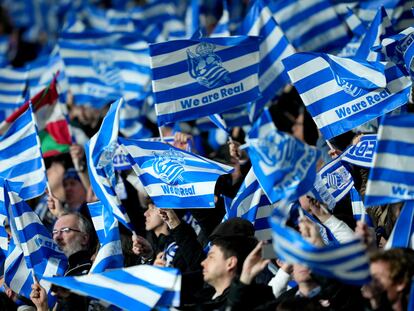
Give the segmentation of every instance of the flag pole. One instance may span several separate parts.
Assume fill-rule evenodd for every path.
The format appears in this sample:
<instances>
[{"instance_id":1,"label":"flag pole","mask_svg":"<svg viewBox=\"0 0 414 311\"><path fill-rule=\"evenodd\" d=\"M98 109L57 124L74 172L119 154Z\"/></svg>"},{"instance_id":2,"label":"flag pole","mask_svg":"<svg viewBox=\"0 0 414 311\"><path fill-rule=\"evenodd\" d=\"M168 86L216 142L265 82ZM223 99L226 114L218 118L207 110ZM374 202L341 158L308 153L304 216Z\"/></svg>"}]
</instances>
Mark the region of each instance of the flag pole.
<instances>
[{"instance_id":1,"label":"flag pole","mask_svg":"<svg viewBox=\"0 0 414 311\"><path fill-rule=\"evenodd\" d=\"M158 126L159 133L161 141L164 142L165 142L164 139L164 137L162 133L161 126Z\"/></svg>"}]
</instances>

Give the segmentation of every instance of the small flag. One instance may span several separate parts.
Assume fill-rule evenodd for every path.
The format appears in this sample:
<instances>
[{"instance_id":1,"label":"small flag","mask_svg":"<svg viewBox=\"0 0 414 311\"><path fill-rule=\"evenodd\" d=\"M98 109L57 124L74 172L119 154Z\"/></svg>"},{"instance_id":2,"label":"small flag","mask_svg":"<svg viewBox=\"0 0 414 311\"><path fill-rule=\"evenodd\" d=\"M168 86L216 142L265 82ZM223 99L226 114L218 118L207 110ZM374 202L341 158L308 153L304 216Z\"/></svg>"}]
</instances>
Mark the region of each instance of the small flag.
<instances>
[{"instance_id":1,"label":"small flag","mask_svg":"<svg viewBox=\"0 0 414 311\"><path fill-rule=\"evenodd\" d=\"M156 102L155 107L159 125L180 121L195 119L200 117L222 112L257 99L260 95L258 83L259 57L258 37L241 37L217 38L207 38L187 40L180 40L150 45L152 77L152 88Z\"/></svg>"},{"instance_id":2,"label":"small flag","mask_svg":"<svg viewBox=\"0 0 414 311\"><path fill-rule=\"evenodd\" d=\"M368 180L364 204L367 206L380 205L414 199L414 172L412 164L414 160L414 114L404 114L406 115L385 116L378 132L378 141L373 160L373 164L371 168Z\"/></svg>"},{"instance_id":3,"label":"small flag","mask_svg":"<svg viewBox=\"0 0 414 311\"><path fill-rule=\"evenodd\" d=\"M340 280L342 282L355 285L362 285L368 283L370 280L369 261L365 245L359 239L355 239L349 242L321 247L316 246L307 241L295 230L285 225L285 216L276 208L274 214L270 221L273 229L273 246L278 258L287 263L303 265L311 269L313 273Z\"/></svg>"},{"instance_id":4,"label":"small flag","mask_svg":"<svg viewBox=\"0 0 414 311\"><path fill-rule=\"evenodd\" d=\"M344 46L349 40L349 38L346 25L342 21L336 13L334 8L328 0L309 0L304 3L298 0L287 0L283 1L270 1L269 6L275 19L279 24L288 39L297 50L304 51L334 52Z\"/></svg>"},{"instance_id":5,"label":"small flag","mask_svg":"<svg viewBox=\"0 0 414 311\"><path fill-rule=\"evenodd\" d=\"M151 310L156 306L179 306L181 286L181 276L178 270L173 268L164 268L148 265L139 265L137 266L100 273L71 277L50 277L45 279L52 283L66 288L78 294L95 298L119 307L123 309L134 310Z\"/></svg>"},{"instance_id":6,"label":"small flag","mask_svg":"<svg viewBox=\"0 0 414 311\"><path fill-rule=\"evenodd\" d=\"M23 199L27 200L43 194L46 188L46 178L45 169L40 148L40 143L33 117L32 108L30 107L5 128L3 127L4 132L0 135L1 146L0 144L0 176L13 182L22 182L23 184L20 195Z\"/></svg>"},{"instance_id":7,"label":"small flag","mask_svg":"<svg viewBox=\"0 0 414 311\"><path fill-rule=\"evenodd\" d=\"M181 150L163 142L131 140L122 138L119 138L119 142L127 156L135 172L144 186L146 191L158 208L214 208L214 190L217 179L220 175L232 173L233 168L188 152Z\"/></svg>"},{"instance_id":8,"label":"small flag","mask_svg":"<svg viewBox=\"0 0 414 311\"><path fill-rule=\"evenodd\" d=\"M377 134L367 134L363 135L358 143L347 148L341 155L341 161L349 163L366 168L370 168L372 166L372 162L374 154L377 144Z\"/></svg>"},{"instance_id":9,"label":"small flag","mask_svg":"<svg viewBox=\"0 0 414 311\"><path fill-rule=\"evenodd\" d=\"M369 61L383 61L385 60L381 53L372 50L372 48L380 45L383 38L389 37L395 33L384 7L381 7L367 30L365 35L361 42L360 46L355 55L355 58L361 59L365 59Z\"/></svg>"},{"instance_id":10,"label":"small flag","mask_svg":"<svg viewBox=\"0 0 414 311\"><path fill-rule=\"evenodd\" d=\"M319 157L319 152L316 148L306 145L288 134L275 130L263 138L248 140L249 147L248 151L254 172L261 186L272 204L283 199L289 202L298 198L312 188L316 174L316 163Z\"/></svg>"},{"instance_id":11,"label":"small flag","mask_svg":"<svg viewBox=\"0 0 414 311\"><path fill-rule=\"evenodd\" d=\"M284 60L290 79L299 93L307 109L325 138L330 139L395 109L406 103L411 89L411 80L392 62L387 63L358 61L326 54L306 53L297 53Z\"/></svg>"},{"instance_id":12,"label":"small flag","mask_svg":"<svg viewBox=\"0 0 414 311\"><path fill-rule=\"evenodd\" d=\"M233 200L229 209L227 212L226 219L230 219L236 217L240 217L249 221L254 225L256 238L260 241L263 240L271 240L271 228L267 218L271 215L273 210L276 206L271 204L260 185L254 173L253 169L250 169L241 186L236 196Z\"/></svg>"},{"instance_id":13,"label":"small flag","mask_svg":"<svg viewBox=\"0 0 414 311\"><path fill-rule=\"evenodd\" d=\"M352 176L350 173L342 163L340 157L336 158L324 166L318 173L319 179L323 184L326 188L331 196L338 202L350 191L354 184Z\"/></svg>"},{"instance_id":14,"label":"small flag","mask_svg":"<svg viewBox=\"0 0 414 311\"><path fill-rule=\"evenodd\" d=\"M114 217L112 212L105 207L100 201L87 204L91 215L92 221L94 226L100 243L100 247L89 273L98 273L110 269L122 268L124 265L124 259L122 251L118 222Z\"/></svg>"},{"instance_id":15,"label":"small flag","mask_svg":"<svg viewBox=\"0 0 414 311\"><path fill-rule=\"evenodd\" d=\"M258 0L253 3L240 28L239 34L262 37L260 44L259 86L262 96L255 104L256 115L253 117L258 117L264 106L272 99L281 94L284 88L289 82L282 60L288 56L293 54L295 50L286 37L283 31L277 23L267 5L262 0Z\"/></svg>"},{"instance_id":16,"label":"small flag","mask_svg":"<svg viewBox=\"0 0 414 311\"><path fill-rule=\"evenodd\" d=\"M114 168L114 160L118 147L117 143L119 127L119 113L123 100L121 99L112 104L101 125L100 129L90 140L85 146L85 150L87 157L88 170L93 191L108 211L112 211L115 217L119 221L130 230L133 231L132 223L115 191L116 181L116 176Z\"/></svg>"}]
</instances>

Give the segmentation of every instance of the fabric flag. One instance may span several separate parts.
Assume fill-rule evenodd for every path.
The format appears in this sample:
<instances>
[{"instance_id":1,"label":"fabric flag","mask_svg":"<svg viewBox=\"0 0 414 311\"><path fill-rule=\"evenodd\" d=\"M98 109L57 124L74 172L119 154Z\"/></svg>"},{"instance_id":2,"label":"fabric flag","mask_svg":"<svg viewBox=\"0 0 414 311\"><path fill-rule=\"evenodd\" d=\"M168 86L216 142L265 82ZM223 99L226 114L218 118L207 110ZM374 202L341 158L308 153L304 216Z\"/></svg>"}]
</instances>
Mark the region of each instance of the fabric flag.
<instances>
[{"instance_id":1,"label":"fabric flag","mask_svg":"<svg viewBox=\"0 0 414 311\"><path fill-rule=\"evenodd\" d=\"M284 66L281 60L295 52L294 48L289 42L281 29L273 17L269 9L262 0L259 0L254 2L250 9L241 26L239 33L245 35L262 37L260 44L259 86L262 93L262 97L256 101L256 108L259 116L262 109L268 102L280 94L285 86L289 83L289 79L286 74Z\"/></svg>"},{"instance_id":2,"label":"fabric flag","mask_svg":"<svg viewBox=\"0 0 414 311\"><path fill-rule=\"evenodd\" d=\"M122 268L124 265L124 259L122 251L118 222L114 217L111 211L108 211L101 202L97 201L98 202L88 203L88 207L91 215L92 221L96 231L100 244L100 248L97 254L89 273L97 273L105 271L107 269L111 269Z\"/></svg>"},{"instance_id":3,"label":"fabric flag","mask_svg":"<svg viewBox=\"0 0 414 311\"><path fill-rule=\"evenodd\" d=\"M371 218L369 214L367 214L366 210L359 193L355 188L356 187L352 187L350 191L352 210L355 221L359 221L364 218L364 221L367 225L368 227L375 228L375 227Z\"/></svg>"},{"instance_id":4,"label":"fabric flag","mask_svg":"<svg viewBox=\"0 0 414 311\"><path fill-rule=\"evenodd\" d=\"M230 130L227 125L225 120L224 119L220 114L215 114L210 116L209 115L210 120L220 129L227 133L230 133Z\"/></svg>"},{"instance_id":5,"label":"fabric flag","mask_svg":"<svg viewBox=\"0 0 414 311\"><path fill-rule=\"evenodd\" d=\"M362 285L370 282L369 260L367 254L366 247L359 239L355 239L349 242L319 247L312 244L306 240L295 230L285 225L285 221L286 217L276 208L273 216L270 220L273 232L273 246L278 258L287 263L303 265L311 269L313 273L340 280L342 282L355 285Z\"/></svg>"},{"instance_id":6,"label":"fabric flag","mask_svg":"<svg viewBox=\"0 0 414 311\"><path fill-rule=\"evenodd\" d=\"M332 56L327 54L305 53L298 53L284 60L290 78L325 139L330 139L382 115L406 103L411 89L411 80L393 63L366 62L362 60L354 60Z\"/></svg>"},{"instance_id":7,"label":"fabric flag","mask_svg":"<svg viewBox=\"0 0 414 311\"><path fill-rule=\"evenodd\" d=\"M186 30L186 37L190 38L197 30L202 28L203 26L200 20L202 11L201 8L201 0L189 0L185 18Z\"/></svg>"},{"instance_id":8,"label":"fabric flag","mask_svg":"<svg viewBox=\"0 0 414 311\"><path fill-rule=\"evenodd\" d=\"M133 140L118 138L119 142L127 156L135 172L144 186L146 191L158 208L214 208L214 190L217 179L220 175L232 173L233 168L188 152L184 151L162 142Z\"/></svg>"},{"instance_id":9,"label":"fabric flag","mask_svg":"<svg viewBox=\"0 0 414 311\"><path fill-rule=\"evenodd\" d=\"M99 108L106 104L119 98L124 97L126 101L144 99L149 90L150 76L148 48L131 50L126 47L124 41L130 44L135 33L128 34L113 43L87 43L76 40L59 39L59 50L62 58L65 64L65 71L67 75L70 89L73 94L74 102L78 105L91 105ZM135 37L136 42L142 41L141 37Z\"/></svg>"},{"instance_id":10,"label":"fabric flag","mask_svg":"<svg viewBox=\"0 0 414 311\"><path fill-rule=\"evenodd\" d=\"M309 0L304 3L298 0L286 0L284 1L269 1L269 7L272 12L273 16L280 26L293 46L300 51L306 51L333 52L344 46L349 40L347 29L346 25L342 21L336 13L334 8L328 0Z\"/></svg>"},{"instance_id":11,"label":"fabric flag","mask_svg":"<svg viewBox=\"0 0 414 311\"><path fill-rule=\"evenodd\" d=\"M14 241L22 250L24 255L27 267L36 271L36 266L46 260L51 270L53 265L55 270L52 275L63 274L67 265L67 260L64 254L59 250L50 233L42 223L38 217L30 207L11 187L7 181L4 181L3 189L6 200L5 204L8 209L8 219Z\"/></svg>"},{"instance_id":12,"label":"fabric flag","mask_svg":"<svg viewBox=\"0 0 414 311\"><path fill-rule=\"evenodd\" d=\"M339 202L351 189L353 187L354 183L352 176L345 166L341 163L341 156L336 158L324 166L318 173L320 180L324 185L330 194L335 200L335 202Z\"/></svg>"},{"instance_id":13,"label":"fabric flag","mask_svg":"<svg viewBox=\"0 0 414 311\"><path fill-rule=\"evenodd\" d=\"M377 147L374 154L373 165L370 171L366 192L364 204L367 206L380 205L414 199L414 172L412 163L414 159L414 114L405 114L385 117L379 129Z\"/></svg>"},{"instance_id":14,"label":"fabric flag","mask_svg":"<svg viewBox=\"0 0 414 311\"><path fill-rule=\"evenodd\" d=\"M271 229L268 221L268 217L271 216L273 210L276 206L271 204L261 187L254 173L253 169L250 169L241 186L236 196L233 200L229 209L227 212L227 220L236 217L240 217L249 221L254 225L256 238L260 241L263 240L271 240Z\"/></svg>"},{"instance_id":15,"label":"fabric flag","mask_svg":"<svg viewBox=\"0 0 414 311\"><path fill-rule=\"evenodd\" d=\"M55 243L50 233L44 226L38 217L20 196L15 192L22 185L2 180L1 191L5 199L4 204L4 208L7 212L12 238L8 247L8 254L5 264L5 281L8 286L17 293L29 298L33 281L33 271L48 294L48 302L51 308L57 299L51 295L49 284L44 282L43 278L47 276L63 275L67 267L67 258L59 249Z\"/></svg>"},{"instance_id":16,"label":"fabric flag","mask_svg":"<svg viewBox=\"0 0 414 311\"><path fill-rule=\"evenodd\" d=\"M367 134L363 135L358 143L347 148L341 155L341 161L349 163L366 168L370 168L372 166L372 162L374 154L377 144L377 134Z\"/></svg>"},{"instance_id":17,"label":"fabric flag","mask_svg":"<svg viewBox=\"0 0 414 311\"><path fill-rule=\"evenodd\" d=\"M3 188L0 188L0 277L4 277L4 263L8 253L8 245L9 241L8 236L6 229L7 212L5 204L5 198Z\"/></svg>"},{"instance_id":18,"label":"fabric flag","mask_svg":"<svg viewBox=\"0 0 414 311\"><path fill-rule=\"evenodd\" d=\"M280 131L274 130L264 138L252 139L248 139L248 151L254 172L261 186L272 204L283 199L289 202L295 200L312 188L316 174L316 163L321 153L316 149L303 143L289 135Z\"/></svg>"},{"instance_id":19,"label":"fabric flag","mask_svg":"<svg viewBox=\"0 0 414 311\"><path fill-rule=\"evenodd\" d=\"M223 37L230 36L229 24L230 22L230 15L229 13L227 0L223 0L223 8L222 15L214 29L210 36L211 37Z\"/></svg>"},{"instance_id":20,"label":"fabric flag","mask_svg":"<svg viewBox=\"0 0 414 311\"><path fill-rule=\"evenodd\" d=\"M59 102L59 95L57 91L57 83L56 79L53 79L50 85L35 95L30 101L32 105L36 118L42 153L44 158L56 155L62 153L69 152L70 145L72 144L72 139L70 133L69 126L66 118L67 114L67 110L65 105ZM7 126L13 122L28 109L29 101L28 101L6 119L0 126L1 129Z\"/></svg>"},{"instance_id":21,"label":"fabric flag","mask_svg":"<svg viewBox=\"0 0 414 311\"><path fill-rule=\"evenodd\" d=\"M395 33L384 7L381 7L375 17L373 21L370 25L364 37L361 42L360 46L355 55L355 58L364 59L370 61L385 61L385 60L381 53L372 50L372 48L380 45L383 38L391 36Z\"/></svg>"},{"instance_id":22,"label":"fabric flag","mask_svg":"<svg viewBox=\"0 0 414 311\"><path fill-rule=\"evenodd\" d=\"M78 294L93 297L124 309L131 310L151 310L156 306L178 306L181 287L181 276L178 269L171 268L159 267L148 265L138 265L136 266L99 273L72 277L53 277L47 278L48 281L59 286L64 287Z\"/></svg>"},{"instance_id":23,"label":"fabric flag","mask_svg":"<svg viewBox=\"0 0 414 311\"><path fill-rule=\"evenodd\" d=\"M258 81L258 67L259 63L258 38L241 36L226 38L204 38L197 40L180 40L150 45L152 77L152 87L156 102L155 107L159 125L179 121L183 121L222 112L256 99L260 96Z\"/></svg>"},{"instance_id":24,"label":"fabric flag","mask_svg":"<svg viewBox=\"0 0 414 311\"><path fill-rule=\"evenodd\" d=\"M96 195L108 211L112 211L114 217L126 227L132 231L134 231L131 221L124 208L119 197L116 195L115 187L117 183L116 178L113 161L118 147L117 141L119 128L119 113L123 100L121 99L112 104L103 121L99 130L90 140L85 146L85 152L87 156L88 171L92 189Z\"/></svg>"},{"instance_id":25,"label":"fabric flag","mask_svg":"<svg viewBox=\"0 0 414 311\"><path fill-rule=\"evenodd\" d=\"M406 201L403 206L389 238L384 248L386 249L395 248L409 248L414 249L414 201Z\"/></svg>"},{"instance_id":26,"label":"fabric flag","mask_svg":"<svg viewBox=\"0 0 414 311\"><path fill-rule=\"evenodd\" d=\"M45 168L41 152L39 139L36 127L33 118L32 108L30 107L13 122L6 127L3 127L4 132L0 135L1 146L0 147L0 177L7 179L13 182L24 182L19 195L25 200L36 197L44 193L47 181L45 172Z\"/></svg>"}]
</instances>

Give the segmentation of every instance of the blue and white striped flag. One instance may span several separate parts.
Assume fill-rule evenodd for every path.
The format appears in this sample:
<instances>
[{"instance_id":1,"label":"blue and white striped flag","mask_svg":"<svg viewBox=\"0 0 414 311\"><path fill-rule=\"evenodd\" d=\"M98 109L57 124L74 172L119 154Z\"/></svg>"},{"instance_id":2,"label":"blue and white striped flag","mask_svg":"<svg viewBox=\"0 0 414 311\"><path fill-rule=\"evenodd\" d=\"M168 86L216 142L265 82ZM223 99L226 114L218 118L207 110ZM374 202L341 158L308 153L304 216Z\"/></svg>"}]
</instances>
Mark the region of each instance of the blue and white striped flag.
<instances>
[{"instance_id":1,"label":"blue and white striped flag","mask_svg":"<svg viewBox=\"0 0 414 311\"><path fill-rule=\"evenodd\" d=\"M100 247L89 273L97 273L105 271L107 269L111 269L122 268L124 265L124 259L122 251L118 222L114 217L112 211L109 210L99 201L87 204L91 215L92 221L94 226L100 243Z\"/></svg>"},{"instance_id":2,"label":"blue and white striped flag","mask_svg":"<svg viewBox=\"0 0 414 311\"><path fill-rule=\"evenodd\" d=\"M220 175L232 173L233 168L188 152L184 151L162 142L133 140L118 138L119 142L131 163L133 163L132 167L144 186L145 190L152 199L157 207L162 208L214 208L214 190L216 181Z\"/></svg>"},{"instance_id":3,"label":"blue and white striped flag","mask_svg":"<svg viewBox=\"0 0 414 311\"><path fill-rule=\"evenodd\" d=\"M258 98L260 94L258 83L259 57L259 51L258 38L241 36L226 38L204 38L197 40L180 40L150 45L152 77L152 88L156 102L155 107L158 118L158 125L184 120L189 120L225 111Z\"/></svg>"},{"instance_id":4,"label":"blue and white striped flag","mask_svg":"<svg viewBox=\"0 0 414 311\"><path fill-rule=\"evenodd\" d=\"M125 45L131 44L130 39L133 34L125 34L124 39L128 44L122 44L123 38L114 43L87 43L76 40L60 39L59 44L60 54L65 64L65 71L68 78L69 87L73 95L74 102L78 105L89 105L100 107L123 96L126 101L135 100L143 100L146 96L150 88L150 65L148 52L148 48L140 49L128 49ZM136 40L139 44L141 40L139 36Z\"/></svg>"},{"instance_id":5,"label":"blue and white striped flag","mask_svg":"<svg viewBox=\"0 0 414 311\"><path fill-rule=\"evenodd\" d=\"M324 166L318 173L319 179L324 186L323 188L327 187L326 188L331 196L335 199L335 202L338 202L350 191L354 184L354 182L351 174L341 162L341 156L336 158Z\"/></svg>"},{"instance_id":6,"label":"blue and white striped flag","mask_svg":"<svg viewBox=\"0 0 414 311\"><path fill-rule=\"evenodd\" d=\"M395 248L409 248L414 249L414 201L406 201L403 206L389 238L384 248L386 249Z\"/></svg>"},{"instance_id":7,"label":"blue and white striped flag","mask_svg":"<svg viewBox=\"0 0 414 311\"><path fill-rule=\"evenodd\" d=\"M284 60L290 79L299 93L307 109L325 138L330 139L391 111L407 102L411 87L411 80L394 63L367 62L362 60L358 61L326 54L308 53L298 53Z\"/></svg>"},{"instance_id":8,"label":"blue and white striped flag","mask_svg":"<svg viewBox=\"0 0 414 311\"><path fill-rule=\"evenodd\" d=\"M363 220L367 225L368 227L375 228L375 227L371 218L369 214L367 214L366 209L363 203L359 193L355 188L356 187L352 187L350 191L352 210L355 221L359 221L363 219Z\"/></svg>"},{"instance_id":9,"label":"blue and white striped flag","mask_svg":"<svg viewBox=\"0 0 414 311\"><path fill-rule=\"evenodd\" d=\"M4 181L3 189L6 201L5 204L8 210L8 220L11 230L12 237L15 243L22 249L27 267L36 271L36 266L46 261L50 269L54 268L54 272L50 275L63 274L67 265L67 258L59 248L52 238L51 234L42 223L37 215L32 209L15 191L21 189L12 189L8 182Z\"/></svg>"},{"instance_id":10,"label":"blue and white striped flag","mask_svg":"<svg viewBox=\"0 0 414 311\"><path fill-rule=\"evenodd\" d=\"M85 146L85 152L87 156L88 171L92 189L107 210L112 212L116 219L133 232L132 224L115 190L116 178L113 161L118 147L117 143L119 127L119 113L123 100L121 99L112 104L101 125L100 129L90 140Z\"/></svg>"},{"instance_id":11,"label":"blue and white striped flag","mask_svg":"<svg viewBox=\"0 0 414 311\"><path fill-rule=\"evenodd\" d=\"M40 142L35 124L31 105L29 108L17 118L14 122L9 125L4 126L1 130L5 131L0 136L1 145L0 146L0 176L13 182L22 182L23 186L20 192L21 197L26 200L39 196L45 192L47 182L44 163L42 157L40 146Z\"/></svg>"},{"instance_id":12,"label":"blue and white striped flag","mask_svg":"<svg viewBox=\"0 0 414 311\"><path fill-rule=\"evenodd\" d=\"M267 218L272 214L273 210L276 206L271 204L269 200L260 185L254 173L253 169L250 169L241 186L236 196L233 200L227 214L226 219L230 219L236 217L240 217L249 221L254 225L256 238L260 241L263 240L271 240L271 228Z\"/></svg>"},{"instance_id":13,"label":"blue and white striped flag","mask_svg":"<svg viewBox=\"0 0 414 311\"><path fill-rule=\"evenodd\" d=\"M227 111L220 114L229 129L239 126L250 125L251 123L249 116L248 106L240 106ZM201 118L196 120L197 128L201 131L209 130L212 129L216 129L217 126L207 117Z\"/></svg>"},{"instance_id":14,"label":"blue and white striped flag","mask_svg":"<svg viewBox=\"0 0 414 311\"><path fill-rule=\"evenodd\" d=\"M251 139L259 139L257 138L263 139L268 135L277 130L272 118L268 109L265 109L260 117L256 121L251 129L248 134L248 138Z\"/></svg>"},{"instance_id":15,"label":"blue and white striped flag","mask_svg":"<svg viewBox=\"0 0 414 311\"><path fill-rule=\"evenodd\" d=\"M375 151L373 162L370 172L364 202L366 206L380 205L414 199L414 171L413 167L414 155L414 114L404 114L406 115L385 116L379 129L377 147Z\"/></svg>"},{"instance_id":16,"label":"blue and white striped flag","mask_svg":"<svg viewBox=\"0 0 414 311\"><path fill-rule=\"evenodd\" d=\"M367 284L370 280L369 261L366 250L366 246L357 238L349 242L321 247L316 246L307 241L295 230L285 225L286 217L276 208L273 216L270 220L273 231L273 246L278 258L287 263L303 265L311 269L312 272L318 274L328 277L337 279L345 283L357 285Z\"/></svg>"},{"instance_id":17,"label":"blue and white striped flag","mask_svg":"<svg viewBox=\"0 0 414 311\"><path fill-rule=\"evenodd\" d=\"M201 20L202 14L201 6L202 6L201 2L203 2L200 0L189 0L186 12L185 20L186 32L186 37L188 38L192 37L195 32L196 32L204 26Z\"/></svg>"},{"instance_id":18,"label":"blue and white striped flag","mask_svg":"<svg viewBox=\"0 0 414 311\"><path fill-rule=\"evenodd\" d=\"M305 2L297 0L287 0L283 1L270 1L269 6L274 18L279 24L289 40L295 48L301 51L305 51L332 52L336 51L345 45L349 40L348 34L346 26L339 17L329 0L309 0Z\"/></svg>"},{"instance_id":19,"label":"blue and white striped flag","mask_svg":"<svg viewBox=\"0 0 414 311\"><path fill-rule=\"evenodd\" d=\"M256 101L256 109L259 113L268 102L280 94L285 86L289 83L289 79L286 74L284 64L280 61L295 52L294 48L288 41L279 25L277 23L265 2L261 0L257 0L253 4L243 22L240 29L239 33L245 35L262 37L260 44L259 86L262 93L262 97Z\"/></svg>"},{"instance_id":20,"label":"blue and white striped flag","mask_svg":"<svg viewBox=\"0 0 414 311\"><path fill-rule=\"evenodd\" d=\"M377 134L367 134L363 135L358 143L347 148L340 156L342 161L366 168L370 168L372 166L372 162L374 154L377 144Z\"/></svg>"},{"instance_id":21,"label":"blue and white striped flag","mask_svg":"<svg viewBox=\"0 0 414 311\"><path fill-rule=\"evenodd\" d=\"M392 36L395 32L389 18L383 6L378 11L374 19L367 30L365 35L361 42L360 46L355 55L355 58L368 60L369 61L385 61L383 55L379 52L371 50L372 48L380 45L382 40L387 37Z\"/></svg>"},{"instance_id":22,"label":"blue and white striped flag","mask_svg":"<svg viewBox=\"0 0 414 311\"><path fill-rule=\"evenodd\" d=\"M8 255L5 262L5 282L15 292L28 298L30 297L31 287L33 283L33 272L48 294L48 299L49 307L53 307L56 298L51 295L49 284L44 282L43 278L58 275L63 275L67 267L67 260L64 254L59 250L50 233L44 226L38 217L26 203L16 192L16 183L11 183L7 181L1 180L2 184L0 190L5 200L4 207L7 212L12 238L8 246ZM21 184L17 184L17 188L21 188ZM13 185L13 189L9 188Z\"/></svg>"},{"instance_id":23,"label":"blue and white striped flag","mask_svg":"<svg viewBox=\"0 0 414 311\"><path fill-rule=\"evenodd\" d=\"M273 129L266 137L248 140L248 151L254 172L261 186L272 204L283 199L288 202L295 200L312 188L316 175L316 163L319 157L320 153L316 148L306 145L297 139L285 133Z\"/></svg>"},{"instance_id":24,"label":"blue and white striped flag","mask_svg":"<svg viewBox=\"0 0 414 311\"><path fill-rule=\"evenodd\" d=\"M139 265L137 266L109 271L97 274L90 274L82 276L46 278L49 282L68 289L78 294L93 297L126 310L151 310L157 306L178 306L180 301L181 281L181 276L178 269L170 268L164 268L148 265Z\"/></svg>"}]
</instances>

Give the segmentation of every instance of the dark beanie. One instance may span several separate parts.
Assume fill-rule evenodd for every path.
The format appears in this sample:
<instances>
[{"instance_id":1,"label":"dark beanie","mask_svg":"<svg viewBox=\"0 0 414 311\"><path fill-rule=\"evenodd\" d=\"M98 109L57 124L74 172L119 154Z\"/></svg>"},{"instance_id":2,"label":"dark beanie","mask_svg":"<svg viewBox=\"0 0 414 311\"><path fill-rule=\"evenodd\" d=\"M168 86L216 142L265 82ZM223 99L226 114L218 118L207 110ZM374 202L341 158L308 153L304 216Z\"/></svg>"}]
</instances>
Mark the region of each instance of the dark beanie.
<instances>
[{"instance_id":1,"label":"dark beanie","mask_svg":"<svg viewBox=\"0 0 414 311\"><path fill-rule=\"evenodd\" d=\"M232 218L222 223L217 226L209 237L209 240L212 241L218 238L222 239L233 238L254 238L254 232L255 234L254 226L248 221L244 219L236 217L237 218Z\"/></svg>"}]
</instances>

